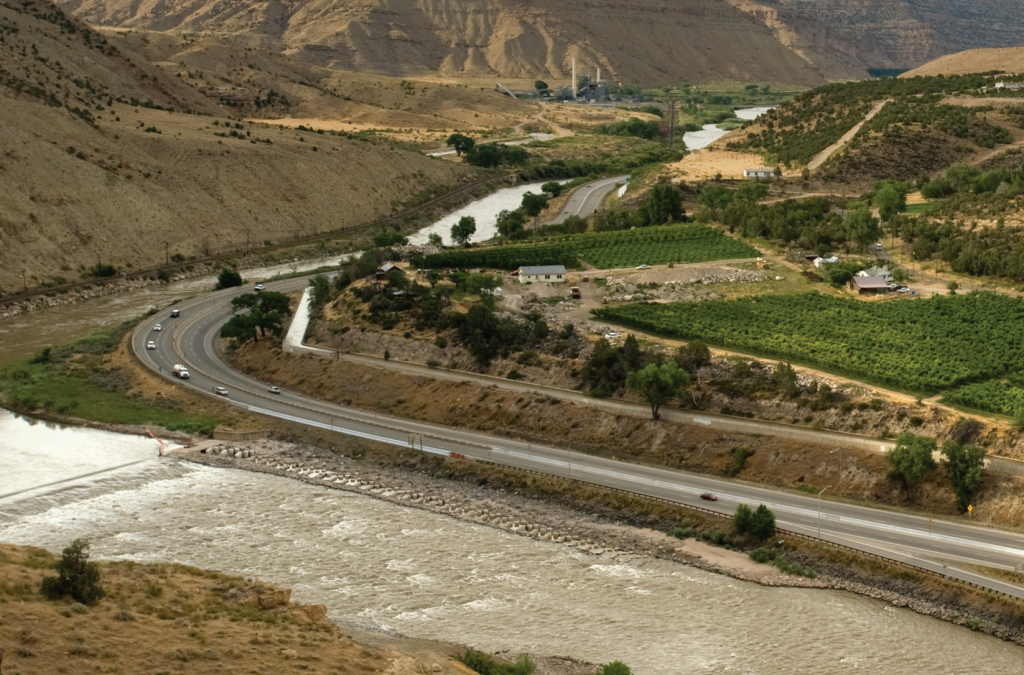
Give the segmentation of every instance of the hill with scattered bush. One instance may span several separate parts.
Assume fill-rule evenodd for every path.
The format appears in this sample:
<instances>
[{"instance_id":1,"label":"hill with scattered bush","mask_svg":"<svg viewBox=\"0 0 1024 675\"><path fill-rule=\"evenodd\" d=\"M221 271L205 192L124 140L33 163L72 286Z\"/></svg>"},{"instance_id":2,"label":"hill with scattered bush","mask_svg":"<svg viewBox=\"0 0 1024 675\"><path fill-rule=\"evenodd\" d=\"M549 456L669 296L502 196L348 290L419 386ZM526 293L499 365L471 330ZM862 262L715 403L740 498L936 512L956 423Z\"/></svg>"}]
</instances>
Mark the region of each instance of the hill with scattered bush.
<instances>
[{"instance_id":1,"label":"hill with scattered bush","mask_svg":"<svg viewBox=\"0 0 1024 675\"><path fill-rule=\"evenodd\" d=\"M153 266L174 255L188 257L242 248L248 241L281 243L294 237L365 222L433 192L446 190L464 180L470 169L348 134L284 129L241 120L234 111L133 52L117 35L103 36L44 0L28 0L15 5L0 5L0 291L81 278L99 261L118 270Z\"/></svg>"}]
</instances>

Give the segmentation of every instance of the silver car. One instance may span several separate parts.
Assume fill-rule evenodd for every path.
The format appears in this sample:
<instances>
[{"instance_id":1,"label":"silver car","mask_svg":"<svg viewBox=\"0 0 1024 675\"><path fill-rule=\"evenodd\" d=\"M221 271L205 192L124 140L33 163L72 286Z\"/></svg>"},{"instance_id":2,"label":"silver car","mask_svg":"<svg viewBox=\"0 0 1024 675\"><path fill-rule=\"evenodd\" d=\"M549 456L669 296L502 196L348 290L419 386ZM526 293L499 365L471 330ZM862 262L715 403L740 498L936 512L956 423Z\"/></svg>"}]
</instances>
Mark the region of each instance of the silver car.
<instances>
[{"instance_id":1,"label":"silver car","mask_svg":"<svg viewBox=\"0 0 1024 675\"><path fill-rule=\"evenodd\" d=\"M154 350L156 349L156 345L154 341L148 341L145 347L149 350Z\"/></svg>"}]
</instances>

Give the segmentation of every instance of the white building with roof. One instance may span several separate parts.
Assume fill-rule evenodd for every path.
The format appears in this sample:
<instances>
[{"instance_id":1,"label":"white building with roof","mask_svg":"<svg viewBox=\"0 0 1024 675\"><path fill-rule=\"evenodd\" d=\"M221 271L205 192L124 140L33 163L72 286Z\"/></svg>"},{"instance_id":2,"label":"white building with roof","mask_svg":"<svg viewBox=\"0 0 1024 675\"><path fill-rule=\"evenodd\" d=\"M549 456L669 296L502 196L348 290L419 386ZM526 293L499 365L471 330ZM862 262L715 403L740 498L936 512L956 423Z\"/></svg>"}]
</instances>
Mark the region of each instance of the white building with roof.
<instances>
[{"instance_id":1,"label":"white building with roof","mask_svg":"<svg viewBox=\"0 0 1024 675\"><path fill-rule=\"evenodd\" d=\"M567 282L566 273L566 268L562 265L549 265L545 266L526 266L520 267L517 271L519 282L523 284L534 282L562 283Z\"/></svg>"}]
</instances>

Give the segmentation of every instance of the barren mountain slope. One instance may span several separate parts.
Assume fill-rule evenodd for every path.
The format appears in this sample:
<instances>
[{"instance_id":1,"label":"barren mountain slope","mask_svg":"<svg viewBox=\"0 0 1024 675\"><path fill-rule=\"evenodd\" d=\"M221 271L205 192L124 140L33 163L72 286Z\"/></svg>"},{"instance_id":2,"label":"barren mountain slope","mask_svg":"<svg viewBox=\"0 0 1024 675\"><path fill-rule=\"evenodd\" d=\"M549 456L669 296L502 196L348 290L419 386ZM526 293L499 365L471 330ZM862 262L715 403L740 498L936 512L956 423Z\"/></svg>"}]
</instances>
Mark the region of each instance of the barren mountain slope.
<instances>
[{"instance_id":1,"label":"barren mountain slope","mask_svg":"<svg viewBox=\"0 0 1024 675\"><path fill-rule=\"evenodd\" d=\"M396 75L496 76L510 78L568 76L573 56L584 73L600 67L611 80L652 84L688 81L731 80L821 84L827 79L861 78L866 67L913 67L945 53L972 47L1010 46L1020 44L1024 18L1015 0L588 0L536 0L527 4L510 0L294 0L223 3L206 0L65 0L65 7L94 24L186 33L207 32L294 53L317 65Z\"/></svg>"},{"instance_id":2,"label":"barren mountain slope","mask_svg":"<svg viewBox=\"0 0 1024 675\"><path fill-rule=\"evenodd\" d=\"M1008 73L1019 73L1024 72L1024 46L1015 48L991 49L978 49L965 51L941 57L907 73L901 77L907 77L935 75L954 75L986 72L999 70Z\"/></svg>"},{"instance_id":3,"label":"barren mountain slope","mask_svg":"<svg viewBox=\"0 0 1024 675\"><path fill-rule=\"evenodd\" d=\"M106 28L110 38L128 46L181 82L229 105L241 115L266 119L292 118L333 120L348 125L443 131L455 128L483 133L490 129L508 129L536 111L533 104L512 99L488 89L433 82L411 81L379 75L323 68L259 47L250 47L224 38L191 36L180 37L167 33L134 30L125 35L116 35Z\"/></svg>"},{"instance_id":4,"label":"barren mountain slope","mask_svg":"<svg viewBox=\"0 0 1024 675\"><path fill-rule=\"evenodd\" d=\"M48 3L32 1L12 8L0 5L0 288L12 290L23 285L23 271L30 287L57 275L73 281L98 260L120 267L153 265L174 254L191 255L241 247L247 240L280 242L298 234L309 234L364 222L392 210L422 191L456 184L468 171L460 166L380 144L337 135L320 135L228 120L228 112L192 88L133 58L108 40L70 20ZM205 111L201 116L148 106Z\"/></svg>"},{"instance_id":5,"label":"barren mountain slope","mask_svg":"<svg viewBox=\"0 0 1024 675\"><path fill-rule=\"evenodd\" d=\"M282 2L214 3L205 0L70 0L64 6L93 24L181 32L209 32L285 49L319 65L397 75L493 75L503 77L566 77L575 56L580 72L594 72L599 66L607 78L627 82L662 82L722 80L745 80L817 84L829 77L852 77L864 74L857 64L834 64L826 73L782 43L758 15L735 8L726 0L603 0L537 0L528 4L504 0L286 0Z\"/></svg>"},{"instance_id":6,"label":"barren mountain slope","mask_svg":"<svg viewBox=\"0 0 1024 675\"><path fill-rule=\"evenodd\" d=\"M915 67L944 54L979 47L1007 47L1024 44L1024 17L1019 0L761 0L763 5L777 10L780 23L789 26L806 41L823 50L835 49L869 67ZM846 45L855 45L855 52L849 52Z\"/></svg>"}]
</instances>

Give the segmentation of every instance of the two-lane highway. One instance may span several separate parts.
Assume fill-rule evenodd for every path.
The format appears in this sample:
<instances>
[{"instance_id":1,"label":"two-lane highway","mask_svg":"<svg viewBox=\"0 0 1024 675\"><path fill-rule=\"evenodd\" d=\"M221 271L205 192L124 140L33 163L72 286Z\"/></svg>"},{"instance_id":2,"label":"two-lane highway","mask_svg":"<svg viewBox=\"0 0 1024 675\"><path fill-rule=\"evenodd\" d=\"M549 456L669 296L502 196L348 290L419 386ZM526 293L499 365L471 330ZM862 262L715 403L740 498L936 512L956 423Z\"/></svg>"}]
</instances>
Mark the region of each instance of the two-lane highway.
<instances>
[{"instance_id":1,"label":"two-lane highway","mask_svg":"<svg viewBox=\"0 0 1024 675\"><path fill-rule=\"evenodd\" d=\"M598 210L607 195L618 186L624 184L629 178L628 174L594 181L583 185L574 191L557 217L553 220L551 224L561 224L569 217L574 215L582 218L586 218Z\"/></svg>"},{"instance_id":2,"label":"two-lane highway","mask_svg":"<svg viewBox=\"0 0 1024 675\"><path fill-rule=\"evenodd\" d=\"M133 336L133 349L145 365L182 385L212 395L218 385L230 391L224 400L257 414L444 455L456 452L464 456L637 493L731 515L740 502L753 506L764 503L775 512L780 527L814 537L820 526L821 538L923 567L1023 598L1024 589L966 571L963 566L971 564L1010 569L1024 561L1024 534L946 521L935 521L908 514L815 499L812 495L785 492L728 480L624 462L457 429L363 411L315 399L292 392L270 393L267 385L227 367L216 352L216 341L220 328L231 315L230 298L253 289L249 286L215 293L176 305L182 316L172 320L167 309L141 323ZM309 283L306 278L269 283L270 290L293 293ZM190 380L176 380L171 371L177 362L189 366ZM719 501L701 501L701 493L714 492ZM145 349L147 340L156 342L156 350ZM156 323L164 324L161 332L151 330Z\"/></svg>"}]
</instances>

